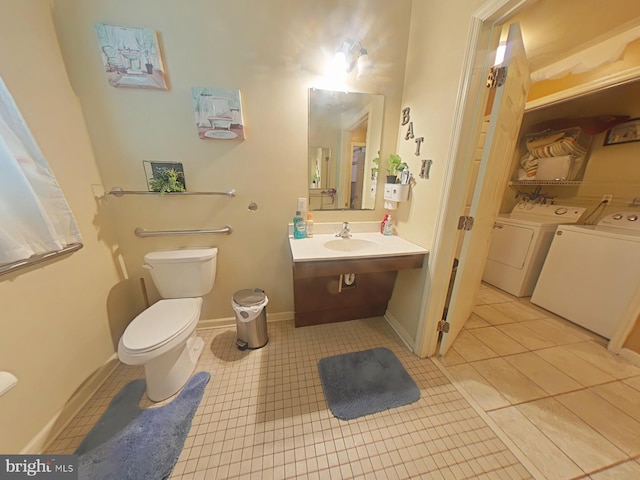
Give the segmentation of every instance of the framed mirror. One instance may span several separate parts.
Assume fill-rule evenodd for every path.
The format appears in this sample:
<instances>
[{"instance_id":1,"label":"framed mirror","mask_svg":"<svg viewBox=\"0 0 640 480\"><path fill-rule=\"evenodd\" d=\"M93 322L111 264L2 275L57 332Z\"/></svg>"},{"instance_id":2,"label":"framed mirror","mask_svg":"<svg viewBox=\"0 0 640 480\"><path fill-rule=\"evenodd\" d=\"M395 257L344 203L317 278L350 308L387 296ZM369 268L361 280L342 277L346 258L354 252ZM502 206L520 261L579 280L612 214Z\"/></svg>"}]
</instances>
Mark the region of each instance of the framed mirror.
<instances>
[{"instance_id":1,"label":"framed mirror","mask_svg":"<svg viewBox=\"0 0 640 480\"><path fill-rule=\"evenodd\" d=\"M375 207L377 172L373 159L377 157L380 149L383 119L384 95L309 89L308 181L310 210L320 210L371 209Z\"/></svg>"}]
</instances>

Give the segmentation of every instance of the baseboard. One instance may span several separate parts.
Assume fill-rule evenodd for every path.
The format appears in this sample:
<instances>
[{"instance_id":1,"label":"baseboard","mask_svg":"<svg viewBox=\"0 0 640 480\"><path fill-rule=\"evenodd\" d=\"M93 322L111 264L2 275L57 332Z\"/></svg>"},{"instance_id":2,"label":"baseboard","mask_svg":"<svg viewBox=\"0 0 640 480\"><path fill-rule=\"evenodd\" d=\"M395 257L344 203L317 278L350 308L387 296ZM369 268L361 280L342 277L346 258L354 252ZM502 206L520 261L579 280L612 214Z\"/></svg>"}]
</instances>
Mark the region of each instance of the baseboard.
<instances>
[{"instance_id":1,"label":"baseboard","mask_svg":"<svg viewBox=\"0 0 640 480\"><path fill-rule=\"evenodd\" d=\"M225 317L221 318L200 320L197 327L198 329L221 328L236 326L236 318L235 317ZM294 319L294 312L289 312L271 313L267 312L267 323L272 323L284 321L289 321Z\"/></svg>"},{"instance_id":2,"label":"baseboard","mask_svg":"<svg viewBox=\"0 0 640 480\"><path fill-rule=\"evenodd\" d=\"M387 310L384 317L392 328L400 338L405 344L411 352L415 352L414 348L415 346L415 341L393 315Z\"/></svg>"},{"instance_id":3,"label":"baseboard","mask_svg":"<svg viewBox=\"0 0 640 480\"><path fill-rule=\"evenodd\" d=\"M57 412L53 417L31 440L22 450L21 454L42 454L52 442L78 413L110 375L118 365L119 361L116 352L110 358L80 385L60 411Z\"/></svg>"},{"instance_id":4,"label":"baseboard","mask_svg":"<svg viewBox=\"0 0 640 480\"><path fill-rule=\"evenodd\" d=\"M640 353L634 351L626 348L623 348L620 352L620 356L634 365L640 367Z\"/></svg>"}]
</instances>

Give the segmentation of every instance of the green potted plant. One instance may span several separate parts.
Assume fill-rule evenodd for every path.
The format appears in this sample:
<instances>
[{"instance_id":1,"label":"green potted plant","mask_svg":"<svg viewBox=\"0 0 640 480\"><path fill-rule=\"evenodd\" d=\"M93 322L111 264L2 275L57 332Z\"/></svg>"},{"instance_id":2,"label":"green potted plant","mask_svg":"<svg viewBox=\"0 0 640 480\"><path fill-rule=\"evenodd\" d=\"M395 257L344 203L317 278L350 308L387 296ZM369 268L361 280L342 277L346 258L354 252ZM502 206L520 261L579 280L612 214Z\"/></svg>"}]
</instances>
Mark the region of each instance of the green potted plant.
<instances>
[{"instance_id":1,"label":"green potted plant","mask_svg":"<svg viewBox=\"0 0 640 480\"><path fill-rule=\"evenodd\" d=\"M149 184L151 191L161 193L178 192L182 192L186 191L183 178L182 177L182 172L169 168L160 168L155 172L154 176L150 179Z\"/></svg>"},{"instance_id":2,"label":"green potted plant","mask_svg":"<svg viewBox=\"0 0 640 480\"><path fill-rule=\"evenodd\" d=\"M380 167L388 172L386 183L397 183L397 174L401 172L409 166L404 162L402 160L400 156L396 154L390 154L388 158L387 163L388 167ZM373 169L377 174L380 160L379 156L373 159L373 163L377 166Z\"/></svg>"}]
</instances>

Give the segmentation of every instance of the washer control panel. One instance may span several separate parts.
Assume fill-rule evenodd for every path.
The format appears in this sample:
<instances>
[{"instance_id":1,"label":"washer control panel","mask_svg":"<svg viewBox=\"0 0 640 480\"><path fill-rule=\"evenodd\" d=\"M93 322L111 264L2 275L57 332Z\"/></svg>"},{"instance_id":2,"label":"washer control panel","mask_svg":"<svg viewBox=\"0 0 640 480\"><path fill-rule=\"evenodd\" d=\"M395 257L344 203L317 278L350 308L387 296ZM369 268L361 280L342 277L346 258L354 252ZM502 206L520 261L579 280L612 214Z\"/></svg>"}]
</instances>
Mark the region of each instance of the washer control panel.
<instances>
[{"instance_id":1,"label":"washer control panel","mask_svg":"<svg viewBox=\"0 0 640 480\"><path fill-rule=\"evenodd\" d=\"M631 230L640 231L640 216L638 212L618 212L606 216L601 220L599 221L597 225Z\"/></svg>"}]
</instances>

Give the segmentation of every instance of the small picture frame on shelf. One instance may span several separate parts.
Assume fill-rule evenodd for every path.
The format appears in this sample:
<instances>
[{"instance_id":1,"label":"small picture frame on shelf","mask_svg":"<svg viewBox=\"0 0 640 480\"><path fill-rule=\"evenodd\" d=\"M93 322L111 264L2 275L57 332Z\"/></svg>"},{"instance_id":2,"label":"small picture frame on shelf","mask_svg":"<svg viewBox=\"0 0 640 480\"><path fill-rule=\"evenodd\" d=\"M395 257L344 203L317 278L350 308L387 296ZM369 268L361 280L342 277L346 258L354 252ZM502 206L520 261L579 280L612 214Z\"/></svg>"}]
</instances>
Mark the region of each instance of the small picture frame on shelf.
<instances>
[{"instance_id":1,"label":"small picture frame on shelf","mask_svg":"<svg viewBox=\"0 0 640 480\"><path fill-rule=\"evenodd\" d=\"M183 165L179 162L143 161L143 164L149 192L167 193L178 192L186 192L186 184Z\"/></svg>"},{"instance_id":2,"label":"small picture frame on shelf","mask_svg":"<svg viewBox=\"0 0 640 480\"><path fill-rule=\"evenodd\" d=\"M609 146L613 145L640 141L640 118L634 118L636 119L631 119L623 123L619 124L607 131L605 137L603 146Z\"/></svg>"}]
</instances>

